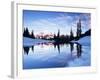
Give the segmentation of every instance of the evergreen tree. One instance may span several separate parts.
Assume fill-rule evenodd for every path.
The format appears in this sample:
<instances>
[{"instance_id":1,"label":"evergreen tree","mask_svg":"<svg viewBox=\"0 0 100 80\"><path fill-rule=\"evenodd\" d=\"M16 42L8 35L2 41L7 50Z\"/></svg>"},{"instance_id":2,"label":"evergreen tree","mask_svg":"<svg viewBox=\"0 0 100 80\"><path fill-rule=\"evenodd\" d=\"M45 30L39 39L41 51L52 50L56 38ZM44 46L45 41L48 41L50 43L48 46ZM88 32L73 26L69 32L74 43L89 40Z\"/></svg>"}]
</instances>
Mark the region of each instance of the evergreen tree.
<instances>
[{"instance_id":1,"label":"evergreen tree","mask_svg":"<svg viewBox=\"0 0 100 80\"><path fill-rule=\"evenodd\" d=\"M35 39L34 31L32 29L32 32L30 34L28 28L24 28L23 36L26 37L27 37Z\"/></svg>"},{"instance_id":2,"label":"evergreen tree","mask_svg":"<svg viewBox=\"0 0 100 80\"><path fill-rule=\"evenodd\" d=\"M30 37L29 31L27 27L26 29L24 28L23 36L26 37Z\"/></svg>"},{"instance_id":3,"label":"evergreen tree","mask_svg":"<svg viewBox=\"0 0 100 80\"><path fill-rule=\"evenodd\" d=\"M69 41L69 37L70 39L69 35L66 35L66 41Z\"/></svg>"},{"instance_id":4,"label":"evergreen tree","mask_svg":"<svg viewBox=\"0 0 100 80\"><path fill-rule=\"evenodd\" d=\"M28 28L26 28L26 37L30 37L30 34Z\"/></svg>"},{"instance_id":5,"label":"evergreen tree","mask_svg":"<svg viewBox=\"0 0 100 80\"><path fill-rule=\"evenodd\" d=\"M54 32L54 39L56 39L56 36Z\"/></svg>"},{"instance_id":6,"label":"evergreen tree","mask_svg":"<svg viewBox=\"0 0 100 80\"><path fill-rule=\"evenodd\" d=\"M57 39L58 38L60 37L60 30L58 29Z\"/></svg>"},{"instance_id":7,"label":"evergreen tree","mask_svg":"<svg viewBox=\"0 0 100 80\"><path fill-rule=\"evenodd\" d=\"M70 35L70 40L73 40L74 38L74 37L72 29L71 28Z\"/></svg>"},{"instance_id":8,"label":"evergreen tree","mask_svg":"<svg viewBox=\"0 0 100 80\"><path fill-rule=\"evenodd\" d=\"M77 24L77 32L76 33L78 39L80 37L82 33L81 24L81 19L79 19L79 22Z\"/></svg>"},{"instance_id":9,"label":"evergreen tree","mask_svg":"<svg viewBox=\"0 0 100 80\"><path fill-rule=\"evenodd\" d=\"M26 34L24 33L26 33L26 29L24 28L23 36L25 37Z\"/></svg>"},{"instance_id":10,"label":"evergreen tree","mask_svg":"<svg viewBox=\"0 0 100 80\"><path fill-rule=\"evenodd\" d=\"M34 33L32 29L31 36L30 34L31 38L35 39Z\"/></svg>"}]
</instances>

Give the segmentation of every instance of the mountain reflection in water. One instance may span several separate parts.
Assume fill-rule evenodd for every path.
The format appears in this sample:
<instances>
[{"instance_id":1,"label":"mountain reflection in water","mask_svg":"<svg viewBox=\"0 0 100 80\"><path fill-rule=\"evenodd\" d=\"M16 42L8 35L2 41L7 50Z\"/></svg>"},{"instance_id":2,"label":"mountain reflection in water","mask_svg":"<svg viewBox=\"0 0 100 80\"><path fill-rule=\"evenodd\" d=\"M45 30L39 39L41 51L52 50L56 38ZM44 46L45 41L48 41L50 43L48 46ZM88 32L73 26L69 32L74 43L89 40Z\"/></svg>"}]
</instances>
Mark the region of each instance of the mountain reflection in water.
<instances>
[{"instance_id":1,"label":"mountain reflection in water","mask_svg":"<svg viewBox=\"0 0 100 80\"><path fill-rule=\"evenodd\" d=\"M44 47L48 47L50 45L50 46L54 46L54 49L57 49L58 52L58 54L61 54L61 52L60 52L64 45L66 45L66 48L68 48L69 47L70 48L70 53L71 53L71 55L73 55L73 50L74 50L74 48L76 49L76 53L77 53L76 55L77 55L78 58L81 56L82 53L82 45L78 43L40 43L36 45L32 45L32 46L25 46L23 48L24 49L24 54L27 54L28 56L30 50L32 50L33 53L35 54L34 51L35 51L35 46L41 46L41 49L42 49L42 46L44 48ZM44 45L46 45L44 46ZM75 45L75 46L74 46ZM67 49L66 49L67 50ZM67 52L67 51L66 51ZM49 53L49 52L48 53Z\"/></svg>"}]
</instances>

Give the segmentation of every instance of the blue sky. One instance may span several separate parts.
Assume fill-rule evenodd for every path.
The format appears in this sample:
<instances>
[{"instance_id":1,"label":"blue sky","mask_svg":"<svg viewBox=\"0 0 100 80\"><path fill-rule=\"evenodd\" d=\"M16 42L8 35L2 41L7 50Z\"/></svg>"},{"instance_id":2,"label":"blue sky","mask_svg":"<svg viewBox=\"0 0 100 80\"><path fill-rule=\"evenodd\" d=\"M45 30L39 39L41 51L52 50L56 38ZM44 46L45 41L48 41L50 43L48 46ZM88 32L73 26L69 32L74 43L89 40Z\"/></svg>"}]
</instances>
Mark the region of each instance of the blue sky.
<instances>
[{"instance_id":1,"label":"blue sky","mask_svg":"<svg viewBox=\"0 0 100 80\"><path fill-rule=\"evenodd\" d=\"M38 34L42 32L48 34L53 33L57 34L59 28L61 34L67 35L66 34L70 35L69 34L71 29L72 28L74 35L76 35L77 23L79 19L80 18L81 18L82 24L82 32L84 32L88 30L89 28L90 30L91 24L91 14L89 13L83 13L67 12L59 12L45 11L41 11L27 10L23 10L23 25L26 29L27 26L30 31L34 30L34 34Z\"/></svg>"}]
</instances>

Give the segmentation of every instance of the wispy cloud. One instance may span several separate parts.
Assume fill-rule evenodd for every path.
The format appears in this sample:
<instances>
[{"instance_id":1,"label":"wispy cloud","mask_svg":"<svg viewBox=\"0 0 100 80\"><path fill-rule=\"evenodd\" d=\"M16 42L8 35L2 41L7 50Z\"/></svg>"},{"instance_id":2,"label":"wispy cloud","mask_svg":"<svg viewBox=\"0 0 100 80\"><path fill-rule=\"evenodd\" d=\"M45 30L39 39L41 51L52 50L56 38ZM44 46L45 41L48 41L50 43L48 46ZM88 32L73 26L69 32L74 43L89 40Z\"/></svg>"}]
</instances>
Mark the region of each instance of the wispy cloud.
<instances>
[{"instance_id":1,"label":"wispy cloud","mask_svg":"<svg viewBox=\"0 0 100 80\"><path fill-rule=\"evenodd\" d=\"M76 33L76 32L77 23L80 17L82 20L82 26L83 32L90 28L90 21L91 19L90 14L84 13L80 14L76 13L66 13L66 14L62 12L63 13L55 13L53 17L50 17L48 14L48 18L46 14L46 18L42 16L42 19L40 15L40 19L38 14L37 17L38 15L38 19L34 19L32 20L30 22L28 21L24 23L24 27L29 27L30 30L34 30L34 33L37 34L41 32L48 33L57 33L58 29L60 29L60 33L63 34L69 34L69 33L72 27L74 33ZM31 15L31 20L32 18L33 17L34 18L34 16L32 16ZM28 14L27 16L29 16ZM58 15L55 15L56 14Z\"/></svg>"}]
</instances>

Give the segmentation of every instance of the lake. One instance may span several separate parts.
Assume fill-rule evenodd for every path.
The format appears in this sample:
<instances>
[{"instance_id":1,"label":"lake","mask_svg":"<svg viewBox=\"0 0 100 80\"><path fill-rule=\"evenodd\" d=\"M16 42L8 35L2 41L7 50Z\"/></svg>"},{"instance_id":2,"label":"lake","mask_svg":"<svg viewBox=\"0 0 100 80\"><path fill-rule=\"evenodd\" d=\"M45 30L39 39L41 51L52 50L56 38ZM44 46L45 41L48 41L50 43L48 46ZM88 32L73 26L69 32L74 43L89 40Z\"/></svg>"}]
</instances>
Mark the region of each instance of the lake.
<instances>
[{"instance_id":1,"label":"lake","mask_svg":"<svg viewBox=\"0 0 100 80\"><path fill-rule=\"evenodd\" d=\"M23 69L32 69L47 68L56 68L71 67L75 67L90 66L91 64L91 49L90 45L84 45L77 43L71 43L73 42L67 43L59 43L51 42L47 42L45 43L40 43L33 45L23 46Z\"/></svg>"}]
</instances>

